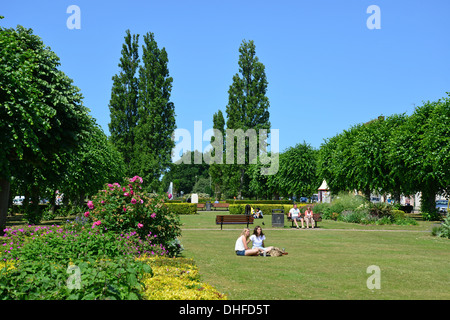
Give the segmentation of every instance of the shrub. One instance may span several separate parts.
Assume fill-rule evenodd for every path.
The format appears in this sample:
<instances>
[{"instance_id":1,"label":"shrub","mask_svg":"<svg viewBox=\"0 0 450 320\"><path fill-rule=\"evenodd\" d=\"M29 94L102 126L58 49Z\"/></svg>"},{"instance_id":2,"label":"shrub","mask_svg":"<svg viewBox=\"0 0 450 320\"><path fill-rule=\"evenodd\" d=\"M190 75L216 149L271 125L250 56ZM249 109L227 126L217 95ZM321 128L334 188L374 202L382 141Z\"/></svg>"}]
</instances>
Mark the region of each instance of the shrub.
<instances>
[{"instance_id":1,"label":"shrub","mask_svg":"<svg viewBox=\"0 0 450 320\"><path fill-rule=\"evenodd\" d=\"M339 221L347 222L352 223L365 223L369 222L371 218L369 216L366 212L362 211L354 210L356 211L346 210L339 214Z\"/></svg>"},{"instance_id":2,"label":"shrub","mask_svg":"<svg viewBox=\"0 0 450 320\"><path fill-rule=\"evenodd\" d=\"M239 204L230 204L229 206L229 210L230 214L244 214L245 212L245 205Z\"/></svg>"},{"instance_id":3,"label":"shrub","mask_svg":"<svg viewBox=\"0 0 450 320\"><path fill-rule=\"evenodd\" d=\"M0 254L3 261L12 260L12 261L21 260L43 259L66 262L77 259L90 257L106 259L112 257L116 257L129 256L133 258L143 255L163 255L167 253L167 250L159 244L153 243L154 237L150 234L142 238L134 231L130 233L118 234L108 231L96 226L87 228L76 226L73 222L64 226L54 226L50 227L44 226L29 226L24 228L14 229L6 229L7 233L0 240L4 243L0 246L4 248Z\"/></svg>"},{"instance_id":4,"label":"shrub","mask_svg":"<svg viewBox=\"0 0 450 320\"><path fill-rule=\"evenodd\" d=\"M149 300L226 300L227 296L219 292L213 287L200 281L200 276L198 272L198 268L194 263L192 259L170 259L161 257L159 258L152 258L147 260L153 271L153 278L146 274L143 279L145 286L145 290L143 293L144 299Z\"/></svg>"},{"instance_id":5,"label":"shrub","mask_svg":"<svg viewBox=\"0 0 450 320\"><path fill-rule=\"evenodd\" d=\"M125 180L122 186L118 183L110 184L105 185L105 189L98 192L88 203L88 207L85 216L89 218L92 223L101 223L101 225L111 231L119 233L127 233L136 231L142 239L151 233L154 238L153 241L165 247L181 234L179 217L165 205L166 195L159 195L151 197L142 192L141 184L143 179L137 176ZM169 251L169 255L174 255L174 252ZM177 205L172 203L170 206Z\"/></svg>"},{"instance_id":6,"label":"shrub","mask_svg":"<svg viewBox=\"0 0 450 320\"><path fill-rule=\"evenodd\" d=\"M421 213L423 220L428 221L438 221L442 218L441 217L438 211L436 210L432 212L423 212Z\"/></svg>"},{"instance_id":7,"label":"shrub","mask_svg":"<svg viewBox=\"0 0 450 320\"><path fill-rule=\"evenodd\" d=\"M382 203L369 203L369 213L374 216L379 217L377 218L389 217L389 219L393 220L393 209L392 205L384 203L380 202Z\"/></svg>"},{"instance_id":8,"label":"shrub","mask_svg":"<svg viewBox=\"0 0 450 320\"><path fill-rule=\"evenodd\" d=\"M171 203L173 202L168 203L166 202L167 207L168 205L169 211L170 211L178 215L186 215L197 214L197 205L194 203Z\"/></svg>"},{"instance_id":9,"label":"shrub","mask_svg":"<svg viewBox=\"0 0 450 320\"><path fill-rule=\"evenodd\" d=\"M150 237L144 240L138 238L136 233L127 235L118 235L99 227L89 228L73 224L69 224L63 227L59 226L45 227L33 226L17 229L7 229L7 234L2 239L2 247L7 248L1 252L2 261L14 263L14 267L2 268L0 272L0 296L5 299L138 299L143 288L139 281L145 273L151 274L151 268L143 263L134 261L136 257L146 254L152 250L164 255L164 250L157 246L152 245ZM67 285L67 281L69 277L68 273L72 265L79 269L81 277L80 282L81 288L75 290Z\"/></svg>"},{"instance_id":10,"label":"shrub","mask_svg":"<svg viewBox=\"0 0 450 320\"><path fill-rule=\"evenodd\" d=\"M245 208L247 204L251 206L254 210L259 207L263 214L264 215L271 215L273 209L283 209L285 214L287 214L292 207L293 209L293 204L266 204L250 203L247 203L243 204L230 204L229 207L230 214L245 214ZM298 204L298 207L303 213L307 205L305 204Z\"/></svg>"},{"instance_id":11,"label":"shrub","mask_svg":"<svg viewBox=\"0 0 450 320\"><path fill-rule=\"evenodd\" d=\"M90 259L76 260L70 263L43 259L21 260L13 268L0 270L0 296L6 300L88 300L120 299L135 300L140 299L143 288L140 282L145 274L151 275L151 269L147 264L122 257L116 257L106 260L100 260ZM72 279L68 272L73 269L72 265L79 269L79 287L69 285Z\"/></svg>"},{"instance_id":12,"label":"shrub","mask_svg":"<svg viewBox=\"0 0 450 320\"><path fill-rule=\"evenodd\" d=\"M437 236L446 238L450 239L450 219L448 213L446 217L440 226L434 229L433 230L433 234Z\"/></svg>"},{"instance_id":13,"label":"shrub","mask_svg":"<svg viewBox=\"0 0 450 320\"><path fill-rule=\"evenodd\" d=\"M377 220L376 219L376 224L379 225L388 225L393 223L392 216L391 216L386 215L382 217Z\"/></svg>"}]
</instances>

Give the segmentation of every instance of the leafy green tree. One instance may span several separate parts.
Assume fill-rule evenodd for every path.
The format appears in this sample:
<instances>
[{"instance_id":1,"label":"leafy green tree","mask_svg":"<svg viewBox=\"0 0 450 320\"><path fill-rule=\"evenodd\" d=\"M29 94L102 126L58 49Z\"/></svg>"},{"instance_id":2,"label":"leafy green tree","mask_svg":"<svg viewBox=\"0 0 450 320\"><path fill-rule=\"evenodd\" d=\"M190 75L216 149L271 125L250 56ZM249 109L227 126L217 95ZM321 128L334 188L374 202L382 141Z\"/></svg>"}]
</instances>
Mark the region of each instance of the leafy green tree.
<instances>
[{"instance_id":1,"label":"leafy green tree","mask_svg":"<svg viewBox=\"0 0 450 320\"><path fill-rule=\"evenodd\" d=\"M63 178L52 190L57 189L64 193L64 197L81 206L85 197L95 195L106 183L122 181L125 177L126 169L125 163L121 154L108 139L102 129L92 120L91 126L89 131L87 131L81 143L79 151L73 154L69 154L66 160L67 166Z\"/></svg>"},{"instance_id":2,"label":"leafy green tree","mask_svg":"<svg viewBox=\"0 0 450 320\"><path fill-rule=\"evenodd\" d=\"M266 96L268 83L265 72L265 66L261 63L256 55L256 48L253 40L247 41L244 40L241 44L239 50L239 72L233 76L233 80L228 92L229 96L228 103L226 107L227 119L226 123L227 129L241 129L245 132L250 129L255 130L257 134L260 129L270 130L269 112L268 110L270 105L268 97ZM229 189L237 190L239 198L245 189L245 175L246 169L249 163L248 149L248 142L246 142L246 147L245 164L238 164L236 156L234 162L227 158L227 162L233 162L234 164L225 166L229 172L225 175L229 178ZM231 141L227 141L227 144L234 143ZM228 144L227 148L231 147Z\"/></svg>"},{"instance_id":3,"label":"leafy green tree","mask_svg":"<svg viewBox=\"0 0 450 320\"><path fill-rule=\"evenodd\" d=\"M289 148L279 155L279 169L277 174L268 176L268 181L267 183L271 190L276 190L281 195L286 197L298 196L296 197L307 196L312 196L317 190L321 182L317 174L317 155L318 151L314 149L308 144L305 142Z\"/></svg>"},{"instance_id":4,"label":"leafy green tree","mask_svg":"<svg viewBox=\"0 0 450 320\"><path fill-rule=\"evenodd\" d=\"M326 140L321 146L318 157L318 169L319 177L326 180L329 187L332 192L337 193L344 191L351 191L358 189L357 172L353 159L355 151L353 146L358 137L358 132L360 125L352 127L333 137Z\"/></svg>"},{"instance_id":5,"label":"leafy green tree","mask_svg":"<svg viewBox=\"0 0 450 320\"><path fill-rule=\"evenodd\" d=\"M441 194L445 192L450 184L449 156L448 155L450 136L448 127L450 124L450 105L448 97L433 102L427 101L421 106L416 108L414 112L399 128L396 133L397 139L393 140L392 148L396 150L395 154L396 158L392 157L392 164L395 166L404 166L405 172L403 176L403 181L408 194L412 194L417 192L421 192L421 212L433 214L436 210L435 205L435 198L437 194Z\"/></svg>"},{"instance_id":6,"label":"leafy green tree","mask_svg":"<svg viewBox=\"0 0 450 320\"><path fill-rule=\"evenodd\" d=\"M186 151L186 152L181 159L174 163L170 164L170 170L164 174L161 184L162 184L165 191L169 186L170 182L174 182L177 181L176 190L180 192L181 190L185 194L191 193L196 182L201 178L208 179L208 186L209 184L209 165L203 162L202 164L195 164L194 160L196 156L199 152L197 150L193 151ZM190 163L183 163L182 158L186 157L186 153L190 153L191 160Z\"/></svg>"},{"instance_id":7,"label":"leafy green tree","mask_svg":"<svg viewBox=\"0 0 450 320\"><path fill-rule=\"evenodd\" d=\"M140 35L132 35L127 29L125 38L125 42L122 46L121 57L118 65L120 69L119 73L112 77L113 83L109 106L111 122L109 124L109 128L111 135L111 140L122 155L127 166L127 173L130 177L134 175L133 168L131 167L134 154L135 140L135 128L139 120L138 109L138 96L139 86L137 74L139 65L138 40Z\"/></svg>"},{"instance_id":8,"label":"leafy green tree","mask_svg":"<svg viewBox=\"0 0 450 320\"><path fill-rule=\"evenodd\" d=\"M21 177L33 186L33 199L39 199L38 182L45 172L50 180L58 176L58 155L68 152L72 152L78 148L80 136L89 126L89 121L88 109L82 105L82 97L79 90L65 74L57 68L60 64L57 55L44 45L40 38L33 34L32 30L19 26L15 29L0 28L0 106L0 148L3 152L0 155L0 232L5 228L11 177ZM35 206L39 201L34 201Z\"/></svg>"},{"instance_id":9,"label":"leafy green tree","mask_svg":"<svg viewBox=\"0 0 450 320\"><path fill-rule=\"evenodd\" d=\"M159 179L168 169L171 162L171 154L174 146L174 142L171 137L176 127L175 118L175 109L174 104L170 100L173 78L169 76L168 63L168 56L165 48L159 49L153 33L147 33L144 37L144 41L142 59L142 64L139 69L139 88L138 111L138 119L135 131L135 140L134 155L132 165L135 172L148 182L150 189L158 189Z\"/></svg>"}]
</instances>

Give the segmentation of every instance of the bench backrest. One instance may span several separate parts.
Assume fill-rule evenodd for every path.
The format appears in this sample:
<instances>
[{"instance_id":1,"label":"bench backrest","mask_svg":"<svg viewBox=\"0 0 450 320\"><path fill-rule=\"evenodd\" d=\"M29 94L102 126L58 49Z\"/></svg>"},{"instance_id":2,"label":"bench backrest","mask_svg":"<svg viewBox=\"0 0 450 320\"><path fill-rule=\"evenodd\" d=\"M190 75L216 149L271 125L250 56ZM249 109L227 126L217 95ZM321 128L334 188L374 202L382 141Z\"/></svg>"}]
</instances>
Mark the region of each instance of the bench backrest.
<instances>
[{"instance_id":1,"label":"bench backrest","mask_svg":"<svg viewBox=\"0 0 450 320\"><path fill-rule=\"evenodd\" d=\"M217 215L216 218L216 223L241 223L245 222L245 223L249 222L253 222L253 216L243 215Z\"/></svg>"}]
</instances>

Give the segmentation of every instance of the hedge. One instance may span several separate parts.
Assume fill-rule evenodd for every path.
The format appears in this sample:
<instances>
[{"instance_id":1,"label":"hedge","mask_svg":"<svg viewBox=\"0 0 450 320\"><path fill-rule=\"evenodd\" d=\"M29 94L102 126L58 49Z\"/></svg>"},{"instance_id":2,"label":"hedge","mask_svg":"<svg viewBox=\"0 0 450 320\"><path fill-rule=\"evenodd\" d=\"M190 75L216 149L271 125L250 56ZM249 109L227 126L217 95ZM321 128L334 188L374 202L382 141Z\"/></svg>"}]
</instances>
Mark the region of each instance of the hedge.
<instances>
[{"instance_id":1,"label":"hedge","mask_svg":"<svg viewBox=\"0 0 450 320\"><path fill-rule=\"evenodd\" d=\"M255 210L259 207L263 214L264 215L271 215L272 213L272 209L283 209L285 214L287 214L292 207L293 209L293 204L268 204L250 203L246 203L244 204L230 204L229 209L230 214L245 214L245 206L248 204ZM298 204L298 207L302 213L305 209L308 205L309 204Z\"/></svg>"},{"instance_id":2,"label":"hedge","mask_svg":"<svg viewBox=\"0 0 450 320\"><path fill-rule=\"evenodd\" d=\"M186 215L197 214L197 204L193 203L166 203L168 202L164 203L168 206L171 211L177 214L182 215Z\"/></svg>"},{"instance_id":3,"label":"hedge","mask_svg":"<svg viewBox=\"0 0 450 320\"><path fill-rule=\"evenodd\" d=\"M291 204L294 202L291 200L238 200L228 199L224 202L231 204L246 204L251 202L253 204L257 204L261 205L266 204Z\"/></svg>"}]
</instances>

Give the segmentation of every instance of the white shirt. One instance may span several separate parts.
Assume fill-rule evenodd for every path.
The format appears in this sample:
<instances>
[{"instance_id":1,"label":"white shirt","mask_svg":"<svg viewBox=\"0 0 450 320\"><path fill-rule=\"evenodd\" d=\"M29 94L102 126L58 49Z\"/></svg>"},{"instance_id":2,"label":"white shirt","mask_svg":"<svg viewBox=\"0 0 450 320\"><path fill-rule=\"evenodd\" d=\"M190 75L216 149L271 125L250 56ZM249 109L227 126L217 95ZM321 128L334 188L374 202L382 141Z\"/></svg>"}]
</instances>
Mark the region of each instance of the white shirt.
<instances>
[{"instance_id":1,"label":"white shirt","mask_svg":"<svg viewBox=\"0 0 450 320\"><path fill-rule=\"evenodd\" d=\"M293 219L299 218L298 217L300 213L300 211L297 207L297 209L291 208L289 212L290 212L292 220Z\"/></svg>"},{"instance_id":2,"label":"white shirt","mask_svg":"<svg viewBox=\"0 0 450 320\"><path fill-rule=\"evenodd\" d=\"M265 235L261 236L257 236L253 234L250 237L251 242L252 240L253 248L263 248L263 242L265 239Z\"/></svg>"},{"instance_id":3,"label":"white shirt","mask_svg":"<svg viewBox=\"0 0 450 320\"><path fill-rule=\"evenodd\" d=\"M235 247L235 251L240 251L245 250L245 249L243 241L243 236L241 236L236 240ZM245 237L244 238L245 240Z\"/></svg>"}]
</instances>

